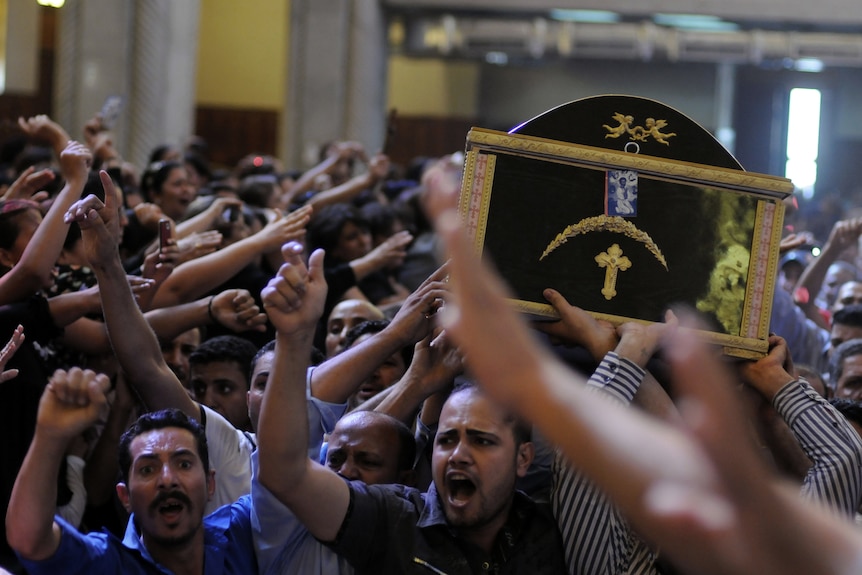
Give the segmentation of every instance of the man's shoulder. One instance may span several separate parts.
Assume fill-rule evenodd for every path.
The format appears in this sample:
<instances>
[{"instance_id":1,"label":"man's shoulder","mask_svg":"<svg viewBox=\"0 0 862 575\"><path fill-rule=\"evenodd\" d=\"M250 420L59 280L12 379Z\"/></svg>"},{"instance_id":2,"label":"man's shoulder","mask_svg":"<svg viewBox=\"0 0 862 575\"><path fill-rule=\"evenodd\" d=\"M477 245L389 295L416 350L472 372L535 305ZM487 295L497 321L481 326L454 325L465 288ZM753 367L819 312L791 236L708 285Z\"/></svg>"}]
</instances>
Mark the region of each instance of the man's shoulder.
<instances>
[{"instance_id":1,"label":"man's shoulder","mask_svg":"<svg viewBox=\"0 0 862 575\"><path fill-rule=\"evenodd\" d=\"M357 480L348 482L355 493L364 494L369 494L380 498L404 500L420 507L424 507L426 498L428 494L415 488L401 484L376 484L370 485Z\"/></svg>"},{"instance_id":2,"label":"man's shoulder","mask_svg":"<svg viewBox=\"0 0 862 575\"><path fill-rule=\"evenodd\" d=\"M509 557L515 572L530 572L536 574L565 572L565 559L563 541L556 521L546 506L538 504L523 492L517 491L514 498L509 522L503 529L512 536L504 536L507 541L514 537L519 539L518 551Z\"/></svg>"},{"instance_id":3,"label":"man's shoulder","mask_svg":"<svg viewBox=\"0 0 862 575\"><path fill-rule=\"evenodd\" d=\"M57 515L54 520L61 529L60 545L52 556L40 561L21 560L28 573L35 575L44 574L86 573L93 575L104 573L144 574L152 572L151 563L141 554L140 550L127 544L108 532L100 532L82 533Z\"/></svg>"},{"instance_id":4,"label":"man's shoulder","mask_svg":"<svg viewBox=\"0 0 862 575\"><path fill-rule=\"evenodd\" d=\"M557 522L548 504L541 504L537 502L526 493L519 490L514 495L512 509L512 513L521 519L526 521L540 529L550 528L557 529Z\"/></svg>"},{"instance_id":5,"label":"man's shoulder","mask_svg":"<svg viewBox=\"0 0 862 575\"><path fill-rule=\"evenodd\" d=\"M348 482L351 492L351 515L357 514L362 515L367 513L387 509L403 520L408 517L419 518L429 506L433 508L433 496L429 498L429 494L412 487L399 484L381 484L369 485L357 480Z\"/></svg>"},{"instance_id":6,"label":"man's shoulder","mask_svg":"<svg viewBox=\"0 0 862 575\"><path fill-rule=\"evenodd\" d=\"M233 532L243 537L247 534L251 534L252 497L249 493L238 498L235 502L224 505L204 517L204 524L206 532L215 533L226 533Z\"/></svg>"},{"instance_id":7,"label":"man's shoulder","mask_svg":"<svg viewBox=\"0 0 862 575\"><path fill-rule=\"evenodd\" d=\"M222 449L229 451L240 452L250 455L256 448L256 438L255 434L238 429L219 413L200 403L204 427L211 454L215 451Z\"/></svg>"},{"instance_id":8,"label":"man's shoulder","mask_svg":"<svg viewBox=\"0 0 862 575\"><path fill-rule=\"evenodd\" d=\"M232 504L224 505L204 518L206 561L207 565L223 565L226 573L257 573L257 562L252 531L251 506L251 495L244 495Z\"/></svg>"}]
</instances>

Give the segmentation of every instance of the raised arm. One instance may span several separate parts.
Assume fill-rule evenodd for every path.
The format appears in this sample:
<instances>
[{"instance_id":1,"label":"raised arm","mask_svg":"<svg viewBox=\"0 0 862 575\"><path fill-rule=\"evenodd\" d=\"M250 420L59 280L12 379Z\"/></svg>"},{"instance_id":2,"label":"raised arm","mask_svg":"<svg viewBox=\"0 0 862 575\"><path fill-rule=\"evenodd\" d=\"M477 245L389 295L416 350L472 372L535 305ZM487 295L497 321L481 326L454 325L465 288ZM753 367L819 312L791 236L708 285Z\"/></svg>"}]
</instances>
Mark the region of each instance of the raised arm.
<instances>
[{"instance_id":1,"label":"raised arm","mask_svg":"<svg viewBox=\"0 0 862 575\"><path fill-rule=\"evenodd\" d=\"M282 248L285 264L262 292L265 309L277 332L274 358L263 399L258 428L259 479L261 484L292 510L313 536L326 542L334 539L346 515L350 499L348 485L333 471L308 458L308 418L306 408L306 370L317 322L322 313L327 290L323 272L323 252L319 250L312 253L307 269L302 260L302 246L292 241Z\"/></svg>"},{"instance_id":2,"label":"raised arm","mask_svg":"<svg viewBox=\"0 0 862 575\"><path fill-rule=\"evenodd\" d=\"M808 385L797 378L784 340L777 336L770 336L770 354L755 362L747 362L740 367L745 381L760 393L778 413L797 442L786 447L792 456L801 449L812 464L805 475L802 492L805 496L823 501L851 516L855 513L862 500L862 441L851 425L835 408Z\"/></svg>"},{"instance_id":3,"label":"raised arm","mask_svg":"<svg viewBox=\"0 0 862 575\"><path fill-rule=\"evenodd\" d=\"M354 392L356 387L390 356L405 346L413 345L431 333L433 322L429 320L436 312L447 289L444 279L448 268L444 265L433 273L422 285L407 298L392 321L385 329L364 341L328 360L314 369L311 378L311 392L314 397L330 403L344 403Z\"/></svg>"},{"instance_id":4,"label":"raised arm","mask_svg":"<svg viewBox=\"0 0 862 575\"><path fill-rule=\"evenodd\" d=\"M41 114L27 118L19 117L18 124L20 128L29 138L47 143L51 148L55 155L59 157L64 149L71 140L70 136L62 126L54 121L47 115Z\"/></svg>"},{"instance_id":5,"label":"raised arm","mask_svg":"<svg viewBox=\"0 0 862 575\"><path fill-rule=\"evenodd\" d=\"M121 366L127 375L129 384L135 389L148 409L154 410L171 407L178 408L191 417L199 418L200 414L198 406L191 399L164 360L158 340L137 305L128 284L111 228L117 226L115 205L116 199L113 183L105 171L99 173L105 190L106 204L94 196L89 196L73 205L67 213L68 219L77 221L82 229L82 239L87 257L99 283L103 311L112 346Z\"/></svg>"},{"instance_id":6,"label":"raised arm","mask_svg":"<svg viewBox=\"0 0 862 575\"><path fill-rule=\"evenodd\" d=\"M0 305L23 299L32 295L41 289L49 287L53 282L51 273L63 246L69 228L63 219L68 207L79 198L87 179L91 157L89 150L80 143L69 141L60 154L61 167L66 183L25 248L19 260L10 271L0 278Z\"/></svg>"},{"instance_id":7,"label":"raised arm","mask_svg":"<svg viewBox=\"0 0 862 575\"><path fill-rule=\"evenodd\" d=\"M439 411L457 375L463 372L463 364L460 354L448 341L444 333L432 342L432 335L427 336L415 346L413 360L402 378L390 388L390 393L373 397L361 405L359 409L368 409L389 414L412 428L417 411L422 407L423 415L429 417L435 424L439 416ZM436 401L431 408L425 401L434 396L438 396L441 401ZM425 413L427 408L435 413ZM430 419L422 419L427 424ZM374 400L383 395L378 402Z\"/></svg>"},{"instance_id":8,"label":"raised arm","mask_svg":"<svg viewBox=\"0 0 862 575\"><path fill-rule=\"evenodd\" d=\"M118 458L120 438L129 425L135 413L136 402L134 396L126 382L125 374L121 371L116 377L113 400L110 405L110 410L104 426L92 451L87 459L84 474L88 505L97 506L103 505L114 496L117 477Z\"/></svg>"},{"instance_id":9,"label":"raised arm","mask_svg":"<svg viewBox=\"0 0 862 575\"><path fill-rule=\"evenodd\" d=\"M24 199L38 202L48 198L47 192L41 191L44 186L55 179L54 172L50 169L46 168L36 172L35 167L31 166L24 170L6 190L0 200Z\"/></svg>"},{"instance_id":10,"label":"raised arm","mask_svg":"<svg viewBox=\"0 0 862 575\"><path fill-rule=\"evenodd\" d=\"M366 173L354 177L341 185L320 192L311 197L306 203L318 209L331 204L348 201L365 190L372 188L385 178L389 169L389 158L381 153L371 159Z\"/></svg>"},{"instance_id":11,"label":"raised arm","mask_svg":"<svg viewBox=\"0 0 862 575\"><path fill-rule=\"evenodd\" d=\"M194 233L200 233L208 230L212 230L219 219L222 218L226 209L231 208L242 209L243 202L236 198L225 197L215 199L204 211L190 218L176 224L175 229L175 237L182 238Z\"/></svg>"},{"instance_id":12,"label":"raised arm","mask_svg":"<svg viewBox=\"0 0 862 575\"><path fill-rule=\"evenodd\" d=\"M305 171L291 187L283 199L284 207L288 207L294 197L307 191L314 185L315 181L319 176L331 173L341 162L364 155L364 149L359 142L338 142L333 147L333 152L329 153L325 159L315 166Z\"/></svg>"},{"instance_id":13,"label":"raised arm","mask_svg":"<svg viewBox=\"0 0 862 575\"><path fill-rule=\"evenodd\" d=\"M265 331L266 316L262 313L249 291L242 289L229 289L214 295L176 306L155 309L145 313L145 318L157 336L163 340L170 340L194 327L218 324L237 333L248 331Z\"/></svg>"},{"instance_id":14,"label":"raised arm","mask_svg":"<svg viewBox=\"0 0 862 575\"><path fill-rule=\"evenodd\" d=\"M675 381L687 401L688 428L668 425L586 391L581 379L539 346L506 300L507 291L500 279L487 269L475 255L454 208L458 186L451 183L449 175L437 169L425 179L432 191L432 216L452 258L452 297L443 310L443 325L465 353L470 369L492 397L533 423L614 500L641 532L647 533L680 567L696 573L850 573L862 557L862 539L851 526L840 523L773 482L748 439L727 369L688 332L681 331L664 343Z\"/></svg>"},{"instance_id":15,"label":"raised arm","mask_svg":"<svg viewBox=\"0 0 862 575\"><path fill-rule=\"evenodd\" d=\"M549 288L544 291L543 295L559 314L561 320L554 322L534 322L534 327L550 336L552 340L569 346L574 345L584 347L596 362L600 362L609 351L615 351L620 357L624 357L644 369L657 347L657 339L665 331L658 323L649 328L635 322L628 322L616 328L607 321L595 319L588 313L580 308L573 306L556 290ZM637 388L634 398L628 399L646 411L669 421L678 419L679 415L671 399L655 378L647 371ZM675 325L677 319L670 313L665 320ZM645 340L638 336L645 336Z\"/></svg>"},{"instance_id":16,"label":"raised arm","mask_svg":"<svg viewBox=\"0 0 862 575\"><path fill-rule=\"evenodd\" d=\"M396 267L402 263L406 254L406 249L413 238L409 232L401 231L388 238L378 246L362 257L348 262L358 282L373 272L391 267Z\"/></svg>"},{"instance_id":17,"label":"raised arm","mask_svg":"<svg viewBox=\"0 0 862 575\"><path fill-rule=\"evenodd\" d=\"M862 232L862 218L854 218L842 220L835 223L821 252L803 271L797 283L797 289L802 288L807 289L809 296L807 302L800 304L807 316L816 322L823 321L816 310L815 301L819 294L830 266L835 263L844 251L855 245Z\"/></svg>"},{"instance_id":18,"label":"raised arm","mask_svg":"<svg viewBox=\"0 0 862 575\"><path fill-rule=\"evenodd\" d=\"M237 273L259 256L279 247L284 243L291 240L297 240L304 236L305 228L311 213L311 207L304 207L267 224L260 232L213 253L185 263L177 267L155 295L153 303L157 308L186 302L201 296L220 285Z\"/></svg>"},{"instance_id":19,"label":"raised arm","mask_svg":"<svg viewBox=\"0 0 862 575\"><path fill-rule=\"evenodd\" d=\"M40 560L52 556L60 544L61 529L54 519L57 494L57 476L67 447L72 440L96 421L106 401L105 394L111 384L107 376L74 368L68 372L58 371L53 375L40 400L36 428L32 442L15 482L6 517L6 531L10 546L23 557L30 560Z\"/></svg>"}]
</instances>

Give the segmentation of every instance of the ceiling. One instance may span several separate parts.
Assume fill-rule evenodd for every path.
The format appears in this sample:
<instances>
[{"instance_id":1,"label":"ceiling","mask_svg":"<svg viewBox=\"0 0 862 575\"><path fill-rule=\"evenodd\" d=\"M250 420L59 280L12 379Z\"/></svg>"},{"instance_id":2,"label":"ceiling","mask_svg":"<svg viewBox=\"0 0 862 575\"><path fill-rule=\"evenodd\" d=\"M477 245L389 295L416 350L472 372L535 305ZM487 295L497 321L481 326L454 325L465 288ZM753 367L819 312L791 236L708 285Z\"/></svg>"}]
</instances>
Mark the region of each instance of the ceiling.
<instances>
[{"instance_id":1,"label":"ceiling","mask_svg":"<svg viewBox=\"0 0 862 575\"><path fill-rule=\"evenodd\" d=\"M546 13L554 9L585 9L614 11L632 18L641 19L657 13L678 13L712 15L735 21L752 21L767 26L808 29L812 27L836 27L850 32L862 30L862 3L857 0L639 0L464 0L383 0L383 4L393 9L417 13L448 12L458 13L469 12L492 14L526 15Z\"/></svg>"},{"instance_id":2,"label":"ceiling","mask_svg":"<svg viewBox=\"0 0 862 575\"><path fill-rule=\"evenodd\" d=\"M640 0L637 4L629 0L532 1L496 0L386 0L386 4L401 29L396 47L405 55L479 59L498 64L521 60L547 60L555 58L588 58L750 63L761 65L776 62L788 67L808 65L862 67L862 1L822 0L818 2L801 2L793 0L722 1Z\"/></svg>"}]
</instances>

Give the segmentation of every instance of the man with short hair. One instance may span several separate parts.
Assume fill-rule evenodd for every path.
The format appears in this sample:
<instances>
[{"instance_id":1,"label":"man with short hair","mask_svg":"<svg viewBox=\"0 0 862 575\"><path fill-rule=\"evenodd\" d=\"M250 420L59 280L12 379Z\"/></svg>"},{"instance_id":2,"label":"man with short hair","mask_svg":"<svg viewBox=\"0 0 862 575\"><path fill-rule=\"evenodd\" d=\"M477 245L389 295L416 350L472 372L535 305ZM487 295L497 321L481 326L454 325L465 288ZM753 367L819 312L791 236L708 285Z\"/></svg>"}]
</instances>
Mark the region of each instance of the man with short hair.
<instances>
[{"instance_id":1,"label":"man with short hair","mask_svg":"<svg viewBox=\"0 0 862 575\"><path fill-rule=\"evenodd\" d=\"M425 494L402 486L367 485L360 481L345 482L341 475L307 458L305 412L300 406L306 390L294 383L304 367L286 357L280 350L311 346L317 316L321 315L326 295L322 251L312 253L307 269L300 257L302 247L297 244L283 249L286 263L262 293L265 308L277 332L275 359L262 406L258 438L261 457L260 482L295 513L315 538L324 541L362 573L446 572L557 573L565 572L560 535L552 518L542 514L529 498L513 489L516 478L525 475L533 456L533 447L516 419L474 388L454 392L443 408L433 450L433 484Z\"/></svg>"},{"instance_id":2,"label":"man with short hair","mask_svg":"<svg viewBox=\"0 0 862 575\"><path fill-rule=\"evenodd\" d=\"M823 309L830 309L834 312L842 305L849 305L852 303L862 303L862 298L857 301L845 302L840 305L838 300L845 285L849 288L854 284L858 284L857 289L862 288L862 284L857 281L858 277L858 272L853 264L845 261L839 260L830 265L828 269L818 298L822 303ZM847 292L843 293L846 297Z\"/></svg>"},{"instance_id":3,"label":"man with short hair","mask_svg":"<svg viewBox=\"0 0 862 575\"><path fill-rule=\"evenodd\" d=\"M858 400L862 399L862 339L857 338L848 340L840 344L834 351L830 360L830 377L834 390L834 397Z\"/></svg>"},{"instance_id":4,"label":"man with short hair","mask_svg":"<svg viewBox=\"0 0 862 575\"><path fill-rule=\"evenodd\" d=\"M862 437L862 402L856 400L840 398L832 398L828 400L830 404L846 418L849 423L860 437Z\"/></svg>"},{"instance_id":5,"label":"man with short hair","mask_svg":"<svg viewBox=\"0 0 862 575\"><path fill-rule=\"evenodd\" d=\"M854 280L850 280L842 284L838 289L832 309L833 313L847 306L862 304L862 282Z\"/></svg>"},{"instance_id":6,"label":"man with short hair","mask_svg":"<svg viewBox=\"0 0 862 575\"><path fill-rule=\"evenodd\" d=\"M204 518L205 507L215 492L215 474L210 468L205 434L199 424L178 410L166 410L145 414L123 435L119 451L122 480L117 486L117 493L123 505L131 515L123 542L106 533L82 534L58 516L54 516L56 492L55 476L66 447L71 440L95 422L104 405L110 382L105 375L74 368L68 372L56 371L42 396L34 439L16 482L6 519L9 541L29 573L99 573L148 574L155 572L199 574L210 572L245 574L255 572L257 568L251 532L250 497L244 497Z\"/></svg>"},{"instance_id":7,"label":"man with short hair","mask_svg":"<svg viewBox=\"0 0 862 575\"><path fill-rule=\"evenodd\" d=\"M258 350L256 346L245 338L229 335L211 338L202 343L189 357L191 389L195 400L219 413L239 430L252 431L248 412L247 395L249 388L249 367Z\"/></svg>"},{"instance_id":8,"label":"man with short hair","mask_svg":"<svg viewBox=\"0 0 862 575\"><path fill-rule=\"evenodd\" d=\"M384 320L385 316L379 308L366 300L348 299L342 301L335 305L326 321L325 354L328 359L333 357L345 349L344 338L349 330L365 321L376 320Z\"/></svg>"},{"instance_id":9,"label":"man with short hair","mask_svg":"<svg viewBox=\"0 0 862 575\"><path fill-rule=\"evenodd\" d=\"M834 313L830 333L830 354L842 343L845 341L862 337L862 304L856 304L843 307Z\"/></svg>"}]
</instances>

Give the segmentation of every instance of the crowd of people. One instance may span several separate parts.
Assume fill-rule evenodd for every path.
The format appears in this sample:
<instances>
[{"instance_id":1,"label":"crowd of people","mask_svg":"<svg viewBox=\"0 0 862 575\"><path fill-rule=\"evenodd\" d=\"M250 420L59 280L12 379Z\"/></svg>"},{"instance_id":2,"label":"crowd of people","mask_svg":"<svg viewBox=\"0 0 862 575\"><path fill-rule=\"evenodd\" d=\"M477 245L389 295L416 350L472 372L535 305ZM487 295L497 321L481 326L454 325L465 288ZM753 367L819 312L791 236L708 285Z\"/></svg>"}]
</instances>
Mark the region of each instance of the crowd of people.
<instances>
[{"instance_id":1,"label":"crowd of people","mask_svg":"<svg viewBox=\"0 0 862 575\"><path fill-rule=\"evenodd\" d=\"M704 324L691 309L668 310L664 322L610 324L571 304L550 285L543 294L560 319L531 325L510 306L505 282L474 253L456 209L462 168L456 156L418 160L404 171L352 141L325 145L318 164L303 172L287 170L274 158L253 153L232 167L212 167L202 140L154 149L148 167L129 164L96 114L77 141L47 115L18 120L22 137L5 143L0 161L0 335L9 341L0 352L0 400L3 524L0 540L0 573L332 574L336 573L613 574L862 573L862 331L862 279L855 258L862 219L839 220L812 255L816 237L797 231L784 236L766 356L730 364L690 333Z\"/></svg>"}]
</instances>

